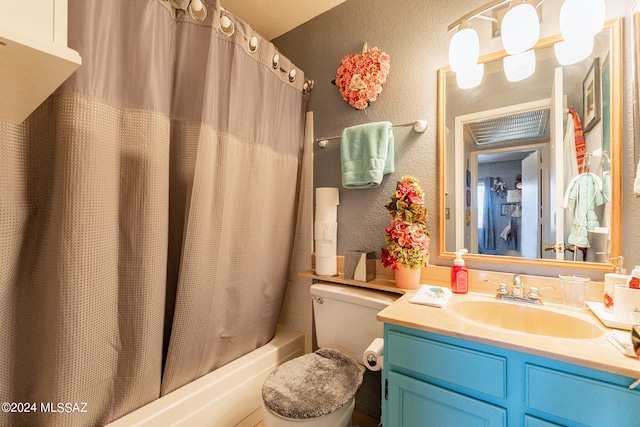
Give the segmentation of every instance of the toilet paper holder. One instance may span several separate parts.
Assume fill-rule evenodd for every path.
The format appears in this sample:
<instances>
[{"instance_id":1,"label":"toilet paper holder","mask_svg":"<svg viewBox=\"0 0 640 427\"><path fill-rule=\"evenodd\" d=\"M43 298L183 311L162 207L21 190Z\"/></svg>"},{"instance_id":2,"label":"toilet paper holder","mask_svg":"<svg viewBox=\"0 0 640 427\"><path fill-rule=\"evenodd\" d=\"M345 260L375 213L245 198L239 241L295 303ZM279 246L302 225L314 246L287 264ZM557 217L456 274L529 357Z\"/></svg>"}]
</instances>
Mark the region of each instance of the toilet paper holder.
<instances>
[{"instance_id":1,"label":"toilet paper holder","mask_svg":"<svg viewBox=\"0 0 640 427\"><path fill-rule=\"evenodd\" d=\"M382 338L375 338L364 352L363 355L363 361L365 366L368 370L375 371L379 371L383 369L383 365L384 341Z\"/></svg>"},{"instance_id":2,"label":"toilet paper holder","mask_svg":"<svg viewBox=\"0 0 640 427\"><path fill-rule=\"evenodd\" d=\"M367 361L370 366L375 367L377 364L377 359L376 355L372 354L368 354L367 357Z\"/></svg>"}]
</instances>

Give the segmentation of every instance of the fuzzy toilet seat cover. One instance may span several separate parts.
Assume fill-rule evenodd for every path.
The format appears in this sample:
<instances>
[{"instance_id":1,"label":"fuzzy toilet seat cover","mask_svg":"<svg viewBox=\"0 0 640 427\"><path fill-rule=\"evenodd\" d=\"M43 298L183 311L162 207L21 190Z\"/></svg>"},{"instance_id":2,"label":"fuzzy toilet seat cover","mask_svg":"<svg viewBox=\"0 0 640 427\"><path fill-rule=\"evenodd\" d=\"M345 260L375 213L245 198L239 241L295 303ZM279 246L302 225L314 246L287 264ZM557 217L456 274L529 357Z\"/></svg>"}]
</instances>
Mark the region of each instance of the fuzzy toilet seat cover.
<instances>
[{"instance_id":1,"label":"fuzzy toilet seat cover","mask_svg":"<svg viewBox=\"0 0 640 427\"><path fill-rule=\"evenodd\" d=\"M362 383L363 375L359 366L353 359L334 349L320 349L313 353L307 354L287 362L280 366L266 378L262 390L262 395L265 405L274 412L286 418L299 419L306 419L319 417L330 413L338 409L351 399Z\"/></svg>"}]
</instances>

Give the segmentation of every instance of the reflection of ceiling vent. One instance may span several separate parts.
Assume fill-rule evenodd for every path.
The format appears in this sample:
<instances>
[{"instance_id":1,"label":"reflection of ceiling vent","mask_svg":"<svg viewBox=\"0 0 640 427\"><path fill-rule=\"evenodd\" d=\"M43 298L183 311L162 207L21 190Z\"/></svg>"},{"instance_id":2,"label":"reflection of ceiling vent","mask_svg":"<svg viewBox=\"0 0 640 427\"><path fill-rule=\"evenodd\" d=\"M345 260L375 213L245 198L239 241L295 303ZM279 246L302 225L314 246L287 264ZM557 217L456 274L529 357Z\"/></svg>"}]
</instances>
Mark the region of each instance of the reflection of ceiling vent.
<instances>
[{"instance_id":1,"label":"reflection of ceiling vent","mask_svg":"<svg viewBox=\"0 0 640 427\"><path fill-rule=\"evenodd\" d=\"M474 140L477 145L484 145L511 142L515 140L549 138L549 123L550 109L541 109L527 112L512 114L465 123L465 127Z\"/></svg>"}]
</instances>

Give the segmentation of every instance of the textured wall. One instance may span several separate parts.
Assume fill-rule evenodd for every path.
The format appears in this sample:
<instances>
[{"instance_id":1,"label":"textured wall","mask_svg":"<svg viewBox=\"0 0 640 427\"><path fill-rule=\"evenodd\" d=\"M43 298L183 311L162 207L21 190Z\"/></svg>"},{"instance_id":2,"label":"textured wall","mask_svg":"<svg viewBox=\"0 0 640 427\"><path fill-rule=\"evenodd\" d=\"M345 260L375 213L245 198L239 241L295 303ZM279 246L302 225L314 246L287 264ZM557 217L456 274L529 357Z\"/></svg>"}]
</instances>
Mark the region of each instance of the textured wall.
<instances>
[{"instance_id":1,"label":"textured wall","mask_svg":"<svg viewBox=\"0 0 640 427\"><path fill-rule=\"evenodd\" d=\"M375 121L387 120L397 124L425 118L430 124L426 133L419 135L407 128L395 129L396 151L395 156L396 172L387 176L378 188L365 190L346 190L342 188L338 142L331 142L325 150L315 146L314 175L315 187L328 186L340 187L338 253L362 249L379 251L384 244L384 230L388 224L388 216L383 206L402 175L410 174L419 178L425 190L432 238L431 264L451 265L451 260L437 257L437 69L447 65L448 35L446 29L451 22L484 3L484 0L350 0L274 40L274 44L309 76L316 79L308 109L315 111L315 136L338 136L344 127ZM330 83L343 55L361 52L364 41L371 47L376 46L391 55L391 70L383 92L377 101L364 111L355 110L342 100L336 87ZM633 198L632 186L634 170L633 159L630 21L626 18L624 32L624 73L623 212L623 250L628 268L640 263L640 199ZM543 5L542 38L560 32L557 21L561 0L550 0ZM557 275L557 269L529 267L514 265L474 262L469 267L544 275ZM489 24L475 20L481 40L481 48L483 55L501 49L500 40L489 40ZM634 0L607 0L607 18L628 16Z\"/></svg>"}]
</instances>

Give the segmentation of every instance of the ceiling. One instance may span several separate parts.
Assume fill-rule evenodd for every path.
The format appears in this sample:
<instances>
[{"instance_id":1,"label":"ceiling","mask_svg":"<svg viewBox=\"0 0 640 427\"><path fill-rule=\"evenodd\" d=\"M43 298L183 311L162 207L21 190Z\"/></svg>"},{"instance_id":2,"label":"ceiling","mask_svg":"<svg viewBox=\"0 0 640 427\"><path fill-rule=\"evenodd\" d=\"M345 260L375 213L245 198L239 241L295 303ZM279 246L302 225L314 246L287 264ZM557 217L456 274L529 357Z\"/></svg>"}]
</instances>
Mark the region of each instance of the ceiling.
<instances>
[{"instance_id":1,"label":"ceiling","mask_svg":"<svg viewBox=\"0 0 640 427\"><path fill-rule=\"evenodd\" d=\"M268 40L271 40L306 22L347 0L220 0L221 6L250 25L257 32Z\"/></svg>"}]
</instances>

